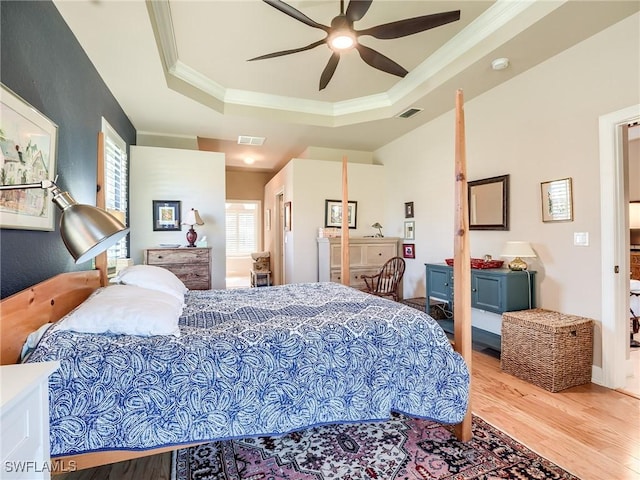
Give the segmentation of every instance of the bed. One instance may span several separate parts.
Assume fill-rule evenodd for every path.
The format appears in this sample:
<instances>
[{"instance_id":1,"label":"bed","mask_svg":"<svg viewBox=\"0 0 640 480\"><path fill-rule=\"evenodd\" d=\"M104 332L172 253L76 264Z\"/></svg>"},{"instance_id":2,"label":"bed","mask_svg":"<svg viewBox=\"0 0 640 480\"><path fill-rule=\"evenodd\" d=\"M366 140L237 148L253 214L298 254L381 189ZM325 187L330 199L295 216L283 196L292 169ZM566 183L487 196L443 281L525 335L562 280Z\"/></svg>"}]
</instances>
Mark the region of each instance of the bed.
<instances>
[{"instance_id":1,"label":"bed","mask_svg":"<svg viewBox=\"0 0 640 480\"><path fill-rule=\"evenodd\" d=\"M456 99L456 195L454 245L455 271L455 353L436 321L415 309L335 284L307 284L234 291L188 292L179 327L179 337L145 340L129 336L113 336L62 331L56 325L47 329L27 361L61 360L61 368L50 378L51 455L62 462L74 459L79 469L124 460L218 439L287 432L312 425L386 419L392 410L456 425L457 437L464 441L471 439L471 410L469 404L469 373L471 366L468 230L462 96L460 90ZM2 301L2 364L15 363L26 337L45 323L55 322L101 290L103 271L64 273ZM343 242L343 271L348 268L348 235ZM344 158L343 203L347 202L346 162ZM186 409L196 404L203 410Z\"/></svg>"},{"instance_id":2,"label":"bed","mask_svg":"<svg viewBox=\"0 0 640 480\"><path fill-rule=\"evenodd\" d=\"M50 429L52 457L120 449L143 450L223 439L280 434L316 425L388 419L391 410L450 424L461 422L467 410L469 374L463 359L453 351L443 331L430 317L410 307L333 283L314 283L252 289L189 292L180 323L180 336L160 335L151 337L78 333L59 329L67 319L49 328L27 360L32 363L59 359L61 367L50 376Z\"/></svg>"}]
</instances>

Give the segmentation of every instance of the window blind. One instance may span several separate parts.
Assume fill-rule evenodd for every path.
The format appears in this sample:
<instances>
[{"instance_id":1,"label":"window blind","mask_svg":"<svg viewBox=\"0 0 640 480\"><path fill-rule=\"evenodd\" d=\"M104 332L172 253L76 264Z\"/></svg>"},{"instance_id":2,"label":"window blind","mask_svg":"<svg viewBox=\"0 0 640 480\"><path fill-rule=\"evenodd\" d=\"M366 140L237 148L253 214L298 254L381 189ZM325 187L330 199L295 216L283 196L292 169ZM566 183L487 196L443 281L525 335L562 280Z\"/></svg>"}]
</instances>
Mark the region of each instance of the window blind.
<instances>
[{"instance_id":1,"label":"window blind","mask_svg":"<svg viewBox=\"0 0 640 480\"><path fill-rule=\"evenodd\" d=\"M226 205L226 256L247 256L254 252L258 251L259 245L259 202L228 202Z\"/></svg>"},{"instance_id":2,"label":"window blind","mask_svg":"<svg viewBox=\"0 0 640 480\"><path fill-rule=\"evenodd\" d=\"M113 215L126 225L128 216L128 160L126 151L127 145L103 117L102 130L104 134L105 196L105 208ZM115 271L117 259L128 258L128 235L107 250L107 261L109 273Z\"/></svg>"}]
</instances>

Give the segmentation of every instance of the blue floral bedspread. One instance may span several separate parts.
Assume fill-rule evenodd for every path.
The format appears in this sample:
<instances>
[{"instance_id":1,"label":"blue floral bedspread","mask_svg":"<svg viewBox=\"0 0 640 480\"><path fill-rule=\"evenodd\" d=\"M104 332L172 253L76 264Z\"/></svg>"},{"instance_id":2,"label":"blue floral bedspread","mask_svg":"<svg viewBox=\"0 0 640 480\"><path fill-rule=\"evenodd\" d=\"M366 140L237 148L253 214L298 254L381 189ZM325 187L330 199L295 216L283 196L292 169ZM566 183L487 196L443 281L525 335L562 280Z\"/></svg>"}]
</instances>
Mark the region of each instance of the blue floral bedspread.
<instances>
[{"instance_id":1,"label":"blue floral bedspread","mask_svg":"<svg viewBox=\"0 0 640 480\"><path fill-rule=\"evenodd\" d=\"M416 309L333 283L312 283L236 290L188 291L187 304L180 322L181 337L165 336L147 337L83 334L50 328L27 361L61 360L61 368L50 377L50 435L52 456L118 449L144 449L202 441L284 433L314 425L387 419L391 410L446 423L461 422L468 403L469 372L462 358L453 351L443 331L432 318Z\"/></svg>"}]
</instances>

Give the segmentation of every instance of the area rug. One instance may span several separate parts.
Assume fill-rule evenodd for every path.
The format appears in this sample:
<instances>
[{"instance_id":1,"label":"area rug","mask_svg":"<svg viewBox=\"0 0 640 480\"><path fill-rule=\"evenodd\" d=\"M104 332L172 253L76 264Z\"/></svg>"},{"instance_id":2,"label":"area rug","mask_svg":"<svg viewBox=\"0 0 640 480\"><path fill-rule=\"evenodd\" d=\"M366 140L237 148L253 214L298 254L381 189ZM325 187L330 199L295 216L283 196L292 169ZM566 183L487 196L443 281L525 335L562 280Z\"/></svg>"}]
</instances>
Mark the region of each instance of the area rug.
<instances>
[{"instance_id":1,"label":"area rug","mask_svg":"<svg viewBox=\"0 0 640 480\"><path fill-rule=\"evenodd\" d=\"M394 414L389 421L363 424L346 424L317 427L279 437L270 437L218 442L180 450L173 454L173 479L178 480L316 480L339 479L344 480L509 479L579 479L551 462L541 457L477 417L473 416L473 439L467 443L458 442L453 435L452 428L437 423Z\"/></svg>"}]
</instances>

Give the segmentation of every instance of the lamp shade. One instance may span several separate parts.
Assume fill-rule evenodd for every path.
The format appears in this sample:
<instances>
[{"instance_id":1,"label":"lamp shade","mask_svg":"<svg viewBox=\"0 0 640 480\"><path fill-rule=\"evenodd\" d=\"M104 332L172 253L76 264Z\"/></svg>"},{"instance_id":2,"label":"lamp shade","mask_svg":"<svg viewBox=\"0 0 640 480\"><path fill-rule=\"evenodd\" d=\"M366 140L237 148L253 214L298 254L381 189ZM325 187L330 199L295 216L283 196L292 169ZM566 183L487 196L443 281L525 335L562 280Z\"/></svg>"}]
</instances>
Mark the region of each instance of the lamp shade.
<instances>
[{"instance_id":1,"label":"lamp shade","mask_svg":"<svg viewBox=\"0 0 640 480\"><path fill-rule=\"evenodd\" d=\"M635 202L629 202L629 229L640 229L640 200Z\"/></svg>"},{"instance_id":2,"label":"lamp shade","mask_svg":"<svg viewBox=\"0 0 640 480\"><path fill-rule=\"evenodd\" d=\"M77 203L68 192L62 192L56 187L52 187L53 202L63 210L60 222L60 234L65 245L77 264L85 262L93 258L113 245L126 236L129 231L120 221L106 211L97 207Z\"/></svg>"},{"instance_id":3,"label":"lamp shade","mask_svg":"<svg viewBox=\"0 0 640 480\"><path fill-rule=\"evenodd\" d=\"M0 190L33 189L38 188L51 190L53 203L57 205L62 211L60 226L60 233L66 247L75 260L76 264L82 263L91 259L104 251L124 237L130 231L123 223L106 211L94 206L78 204L69 193L60 189L52 180L42 180L41 182L26 184L0 185Z\"/></svg>"},{"instance_id":4,"label":"lamp shade","mask_svg":"<svg viewBox=\"0 0 640 480\"><path fill-rule=\"evenodd\" d=\"M535 257L537 256L533 250L529 242L521 241L510 241L505 243L505 244L500 255L504 257Z\"/></svg>"},{"instance_id":5,"label":"lamp shade","mask_svg":"<svg viewBox=\"0 0 640 480\"><path fill-rule=\"evenodd\" d=\"M192 208L192 209L188 211L182 223L184 225L204 225L204 223L200 216L198 212L198 210Z\"/></svg>"}]
</instances>

